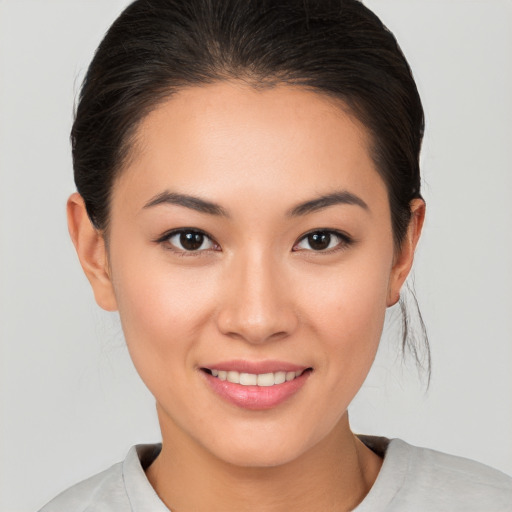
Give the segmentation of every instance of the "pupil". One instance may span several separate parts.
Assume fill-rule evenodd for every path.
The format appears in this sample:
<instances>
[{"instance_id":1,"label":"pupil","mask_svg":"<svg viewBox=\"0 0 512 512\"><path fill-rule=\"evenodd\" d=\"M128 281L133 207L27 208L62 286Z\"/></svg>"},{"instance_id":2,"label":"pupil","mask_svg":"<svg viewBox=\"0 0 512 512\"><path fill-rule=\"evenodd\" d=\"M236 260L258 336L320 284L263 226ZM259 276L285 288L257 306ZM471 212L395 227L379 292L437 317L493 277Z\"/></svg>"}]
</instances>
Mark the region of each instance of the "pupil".
<instances>
[{"instance_id":1,"label":"pupil","mask_svg":"<svg viewBox=\"0 0 512 512\"><path fill-rule=\"evenodd\" d=\"M187 250L191 251L196 250L201 247L205 236L200 233L187 232L180 235L180 242L183 247Z\"/></svg>"},{"instance_id":2,"label":"pupil","mask_svg":"<svg viewBox=\"0 0 512 512\"><path fill-rule=\"evenodd\" d=\"M316 250L324 250L329 246L330 242L330 234L325 232L318 232L308 236L308 240L311 247Z\"/></svg>"}]
</instances>

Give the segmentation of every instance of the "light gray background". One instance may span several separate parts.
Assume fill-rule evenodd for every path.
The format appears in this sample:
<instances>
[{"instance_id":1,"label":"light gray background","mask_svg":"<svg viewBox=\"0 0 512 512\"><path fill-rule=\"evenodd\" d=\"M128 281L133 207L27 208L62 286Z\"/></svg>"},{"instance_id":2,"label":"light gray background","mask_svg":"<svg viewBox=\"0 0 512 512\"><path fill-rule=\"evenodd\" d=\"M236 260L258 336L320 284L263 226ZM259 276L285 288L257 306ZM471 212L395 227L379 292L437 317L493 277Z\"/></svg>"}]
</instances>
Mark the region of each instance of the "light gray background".
<instances>
[{"instance_id":1,"label":"light gray background","mask_svg":"<svg viewBox=\"0 0 512 512\"><path fill-rule=\"evenodd\" d=\"M120 0L0 0L0 511L27 512L35 510L62 489L122 459L131 444L160 440L153 401L131 366L116 316L101 312L95 304L68 237L65 221L65 199L74 189L68 140L73 102L86 67L105 30L127 2ZM431 388L426 392L411 360L401 363L395 331L389 329L371 375L352 406L351 417L355 431L403 438L410 442L473 458L512 474L512 176L509 153L512 143L512 2L504 0L372 0L367 2L395 33L414 70L426 109L427 131L423 156L424 194L428 204L428 216L415 267L417 293L429 331L434 365Z\"/></svg>"}]
</instances>

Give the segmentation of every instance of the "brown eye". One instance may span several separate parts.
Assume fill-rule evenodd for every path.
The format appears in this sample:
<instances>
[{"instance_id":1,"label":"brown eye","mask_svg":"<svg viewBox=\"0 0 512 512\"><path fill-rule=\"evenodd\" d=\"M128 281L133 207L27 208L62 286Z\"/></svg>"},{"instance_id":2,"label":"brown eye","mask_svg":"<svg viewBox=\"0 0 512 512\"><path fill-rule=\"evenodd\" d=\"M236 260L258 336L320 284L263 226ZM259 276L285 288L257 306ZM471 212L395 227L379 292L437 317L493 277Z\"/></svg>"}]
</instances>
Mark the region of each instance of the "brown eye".
<instances>
[{"instance_id":1,"label":"brown eye","mask_svg":"<svg viewBox=\"0 0 512 512\"><path fill-rule=\"evenodd\" d=\"M175 249L188 252L196 252L213 248L214 244L210 238L201 232L189 230L182 230L173 233L171 236L167 237L167 242L175 248Z\"/></svg>"},{"instance_id":2,"label":"brown eye","mask_svg":"<svg viewBox=\"0 0 512 512\"><path fill-rule=\"evenodd\" d=\"M204 236L199 233L187 232L185 233L181 233L179 238L181 246L185 249L192 251L197 250L203 245Z\"/></svg>"},{"instance_id":3,"label":"brown eye","mask_svg":"<svg viewBox=\"0 0 512 512\"><path fill-rule=\"evenodd\" d=\"M319 232L308 235L307 239L310 246L313 250L324 250L330 247L331 239L331 234L326 232Z\"/></svg>"},{"instance_id":4,"label":"brown eye","mask_svg":"<svg viewBox=\"0 0 512 512\"><path fill-rule=\"evenodd\" d=\"M326 251L330 249L347 246L352 242L348 236L335 231L319 230L310 233L301 238L301 240L293 247L302 250L308 250L318 252Z\"/></svg>"}]
</instances>

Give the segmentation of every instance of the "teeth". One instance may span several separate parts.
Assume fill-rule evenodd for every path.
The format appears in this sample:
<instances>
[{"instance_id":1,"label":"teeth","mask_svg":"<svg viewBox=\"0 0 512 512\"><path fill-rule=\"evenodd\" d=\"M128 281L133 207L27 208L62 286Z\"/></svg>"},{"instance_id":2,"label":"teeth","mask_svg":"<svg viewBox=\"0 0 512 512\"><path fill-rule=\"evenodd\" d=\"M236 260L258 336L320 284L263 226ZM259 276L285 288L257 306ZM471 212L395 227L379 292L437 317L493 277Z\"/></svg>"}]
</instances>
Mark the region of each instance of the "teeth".
<instances>
[{"instance_id":1,"label":"teeth","mask_svg":"<svg viewBox=\"0 0 512 512\"><path fill-rule=\"evenodd\" d=\"M260 386L266 386L264 387L273 386L275 383L275 378L273 373L267 373L265 374L259 374L257 377L257 385Z\"/></svg>"},{"instance_id":2,"label":"teeth","mask_svg":"<svg viewBox=\"0 0 512 512\"><path fill-rule=\"evenodd\" d=\"M233 383L239 383L240 381L240 376L239 372L233 371L228 371L227 374L227 381Z\"/></svg>"},{"instance_id":3,"label":"teeth","mask_svg":"<svg viewBox=\"0 0 512 512\"><path fill-rule=\"evenodd\" d=\"M257 385L257 382L258 376L254 374L245 373L241 373L239 383L243 385Z\"/></svg>"},{"instance_id":4,"label":"teeth","mask_svg":"<svg viewBox=\"0 0 512 512\"><path fill-rule=\"evenodd\" d=\"M274 383L277 384L281 384L285 382L286 380L286 372L282 371L278 372L277 371L274 375Z\"/></svg>"},{"instance_id":5,"label":"teeth","mask_svg":"<svg viewBox=\"0 0 512 512\"><path fill-rule=\"evenodd\" d=\"M247 386L255 385L263 387L268 387L290 381L301 375L303 371L290 372L280 371L273 373L258 374L242 373L235 371L225 371L213 369L212 368L211 373L214 377L218 377L220 380L242 385Z\"/></svg>"}]
</instances>

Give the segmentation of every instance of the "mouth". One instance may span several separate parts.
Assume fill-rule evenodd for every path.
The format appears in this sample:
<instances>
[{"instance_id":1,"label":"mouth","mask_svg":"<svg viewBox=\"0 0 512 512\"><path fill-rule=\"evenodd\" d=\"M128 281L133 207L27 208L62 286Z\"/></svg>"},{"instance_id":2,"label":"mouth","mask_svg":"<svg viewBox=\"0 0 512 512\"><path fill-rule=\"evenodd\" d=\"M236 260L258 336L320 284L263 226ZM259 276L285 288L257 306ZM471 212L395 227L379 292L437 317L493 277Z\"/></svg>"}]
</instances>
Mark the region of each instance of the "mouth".
<instances>
[{"instance_id":1,"label":"mouth","mask_svg":"<svg viewBox=\"0 0 512 512\"><path fill-rule=\"evenodd\" d=\"M276 362L257 363L241 362L230 362L200 368L201 372L204 376L209 388L222 399L239 408L251 410L267 410L272 409L293 398L305 385L313 371L313 367L304 367Z\"/></svg>"},{"instance_id":2,"label":"mouth","mask_svg":"<svg viewBox=\"0 0 512 512\"><path fill-rule=\"evenodd\" d=\"M242 386L247 386L270 387L282 384L286 382L291 382L306 372L312 371L312 368L308 368L296 371L282 371L262 373L252 373L240 372L232 370L227 371L213 368L201 368L204 372L222 381L226 381L234 384L238 384Z\"/></svg>"}]
</instances>

